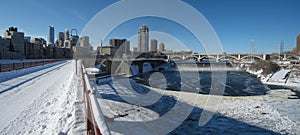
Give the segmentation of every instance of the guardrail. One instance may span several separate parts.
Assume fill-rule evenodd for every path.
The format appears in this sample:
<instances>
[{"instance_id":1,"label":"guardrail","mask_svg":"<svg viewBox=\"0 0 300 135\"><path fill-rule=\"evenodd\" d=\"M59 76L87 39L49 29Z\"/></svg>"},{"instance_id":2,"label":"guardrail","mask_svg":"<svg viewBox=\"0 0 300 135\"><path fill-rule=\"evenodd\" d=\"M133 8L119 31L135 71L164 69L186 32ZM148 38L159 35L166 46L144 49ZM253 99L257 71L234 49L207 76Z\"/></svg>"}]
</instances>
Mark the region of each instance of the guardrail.
<instances>
[{"instance_id":1,"label":"guardrail","mask_svg":"<svg viewBox=\"0 0 300 135\"><path fill-rule=\"evenodd\" d=\"M85 69L84 70L84 66L79 60L79 62L81 66L83 84L84 92L85 111L86 112L87 132L88 135L110 135L110 133L104 118L102 111L98 102L97 103L96 95L95 97L96 92L94 88L90 82L88 75Z\"/></svg>"},{"instance_id":2,"label":"guardrail","mask_svg":"<svg viewBox=\"0 0 300 135\"><path fill-rule=\"evenodd\" d=\"M65 60L63 59L57 59L53 60L48 60L34 61L24 62L20 62L4 63L0 63L0 72L6 72L16 70L27 68L38 66L39 66L47 64L56 62Z\"/></svg>"}]
</instances>

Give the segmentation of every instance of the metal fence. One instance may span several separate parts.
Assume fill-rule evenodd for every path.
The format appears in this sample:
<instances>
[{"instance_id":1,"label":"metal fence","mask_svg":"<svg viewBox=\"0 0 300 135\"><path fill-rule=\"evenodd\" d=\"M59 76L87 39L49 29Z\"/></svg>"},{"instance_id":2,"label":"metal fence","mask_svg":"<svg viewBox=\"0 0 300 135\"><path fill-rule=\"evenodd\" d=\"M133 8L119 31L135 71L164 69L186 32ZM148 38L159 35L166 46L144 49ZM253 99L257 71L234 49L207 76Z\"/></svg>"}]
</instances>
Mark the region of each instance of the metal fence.
<instances>
[{"instance_id":1,"label":"metal fence","mask_svg":"<svg viewBox=\"0 0 300 135\"><path fill-rule=\"evenodd\" d=\"M56 59L54 60L44 60L38 61L24 62L20 62L4 63L0 63L0 72L6 72L16 70L32 67L39 66L47 64L56 62L65 60L63 59Z\"/></svg>"},{"instance_id":2,"label":"metal fence","mask_svg":"<svg viewBox=\"0 0 300 135\"><path fill-rule=\"evenodd\" d=\"M110 132L105 121L102 111L98 102L95 95L96 93L96 92L90 81L83 65L79 60L80 65L80 69L83 82L84 94L85 109L86 117L87 134L90 135L110 135Z\"/></svg>"}]
</instances>

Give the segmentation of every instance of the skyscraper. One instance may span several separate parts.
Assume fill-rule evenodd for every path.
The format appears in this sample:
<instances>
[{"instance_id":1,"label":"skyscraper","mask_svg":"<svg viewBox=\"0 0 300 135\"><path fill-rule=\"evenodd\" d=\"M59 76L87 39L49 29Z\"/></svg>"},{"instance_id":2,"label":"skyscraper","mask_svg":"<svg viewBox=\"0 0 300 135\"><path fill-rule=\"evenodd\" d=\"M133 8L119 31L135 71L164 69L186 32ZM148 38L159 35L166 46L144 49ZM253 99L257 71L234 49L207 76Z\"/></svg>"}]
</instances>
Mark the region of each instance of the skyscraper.
<instances>
[{"instance_id":1,"label":"skyscraper","mask_svg":"<svg viewBox=\"0 0 300 135\"><path fill-rule=\"evenodd\" d=\"M125 54L130 54L130 41L126 40L125 43Z\"/></svg>"},{"instance_id":2,"label":"skyscraper","mask_svg":"<svg viewBox=\"0 0 300 135\"><path fill-rule=\"evenodd\" d=\"M57 45L60 47L64 47L64 40L65 40L64 36L64 32L58 32L57 39Z\"/></svg>"},{"instance_id":3,"label":"skyscraper","mask_svg":"<svg viewBox=\"0 0 300 135\"><path fill-rule=\"evenodd\" d=\"M164 43L160 43L159 48L160 53L161 52L165 51L165 47Z\"/></svg>"},{"instance_id":4,"label":"skyscraper","mask_svg":"<svg viewBox=\"0 0 300 135\"><path fill-rule=\"evenodd\" d=\"M63 40L69 40L70 34L69 35L69 30L67 29L65 29L64 36L65 39Z\"/></svg>"},{"instance_id":5,"label":"skyscraper","mask_svg":"<svg viewBox=\"0 0 300 135\"><path fill-rule=\"evenodd\" d=\"M156 39L152 39L151 42L150 47L150 51L153 52L157 52L157 45L158 41Z\"/></svg>"},{"instance_id":6,"label":"skyscraper","mask_svg":"<svg viewBox=\"0 0 300 135\"><path fill-rule=\"evenodd\" d=\"M147 26L143 25L139 28L138 33L138 51L141 52L148 52L149 50L149 28Z\"/></svg>"},{"instance_id":7,"label":"skyscraper","mask_svg":"<svg viewBox=\"0 0 300 135\"><path fill-rule=\"evenodd\" d=\"M54 27L53 26L49 26L48 33L48 44L54 44Z\"/></svg>"},{"instance_id":8,"label":"skyscraper","mask_svg":"<svg viewBox=\"0 0 300 135\"><path fill-rule=\"evenodd\" d=\"M67 29L65 29L64 34L64 46L63 44L64 48L70 48L71 49L72 48L70 38L69 30Z\"/></svg>"},{"instance_id":9,"label":"skyscraper","mask_svg":"<svg viewBox=\"0 0 300 135\"><path fill-rule=\"evenodd\" d=\"M57 36L58 40L64 41L64 33L62 32L58 32L58 38Z\"/></svg>"},{"instance_id":10,"label":"skyscraper","mask_svg":"<svg viewBox=\"0 0 300 135\"><path fill-rule=\"evenodd\" d=\"M126 45L124 44L126 41L126 39L110 39L109 44L112 46L117 46L115 47L119 48L123 45Z\"/></svg>"},{"instance_id":11,"label":"skyscraper","mask_svg":"<svg viewBox=\"0 0 300 135\"><path fill-rule=\"evenodd\" d=\"M300 53L300 33L297 37L297 41L296 52L299 53Z\"/></svg>"}]
</instances>

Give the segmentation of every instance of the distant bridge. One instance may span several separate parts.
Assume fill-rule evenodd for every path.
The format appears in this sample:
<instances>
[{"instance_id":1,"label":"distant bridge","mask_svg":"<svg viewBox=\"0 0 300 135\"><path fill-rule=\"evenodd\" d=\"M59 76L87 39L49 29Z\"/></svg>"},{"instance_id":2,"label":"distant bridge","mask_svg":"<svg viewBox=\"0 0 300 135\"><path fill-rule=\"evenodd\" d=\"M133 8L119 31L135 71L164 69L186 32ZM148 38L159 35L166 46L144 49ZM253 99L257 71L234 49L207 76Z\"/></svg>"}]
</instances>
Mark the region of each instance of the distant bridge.
<instances>
[{"instance_id":1,"label":"distant bridge","mask_svg":"<svg viewBox=\"0 0 300 135\"><path fill-rule=\"evenodd\" d=\"M238 61L245 60L251 60L249 59L258 60L279 60L277 59L286 60L300 60L300 55L292 54L284 54L280 55L276 54L221 54L209 55L193 54L191 55L167 55L169 60L194 60L201 61L205 59L212 59L217 61L224 60Z\"/></svg>"}]
</instances>

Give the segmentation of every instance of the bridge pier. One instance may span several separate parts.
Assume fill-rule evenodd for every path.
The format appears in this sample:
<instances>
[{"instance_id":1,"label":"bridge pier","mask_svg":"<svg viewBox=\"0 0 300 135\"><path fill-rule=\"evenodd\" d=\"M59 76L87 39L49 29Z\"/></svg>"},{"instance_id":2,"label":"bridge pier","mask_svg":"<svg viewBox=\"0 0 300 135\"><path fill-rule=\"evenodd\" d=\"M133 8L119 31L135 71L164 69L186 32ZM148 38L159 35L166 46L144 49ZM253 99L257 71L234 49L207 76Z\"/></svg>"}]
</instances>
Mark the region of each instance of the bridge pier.
<instances>
[{"instance_id":1,"label":"bridge pier","mask_svg":"<svg viewBox=\"0 0 300 135\"><path fill-rule=\"evenodd\" d=\"M267 58L266 54L263 55L263 60L266 60Z\"/></svg>"}]
</instances>

